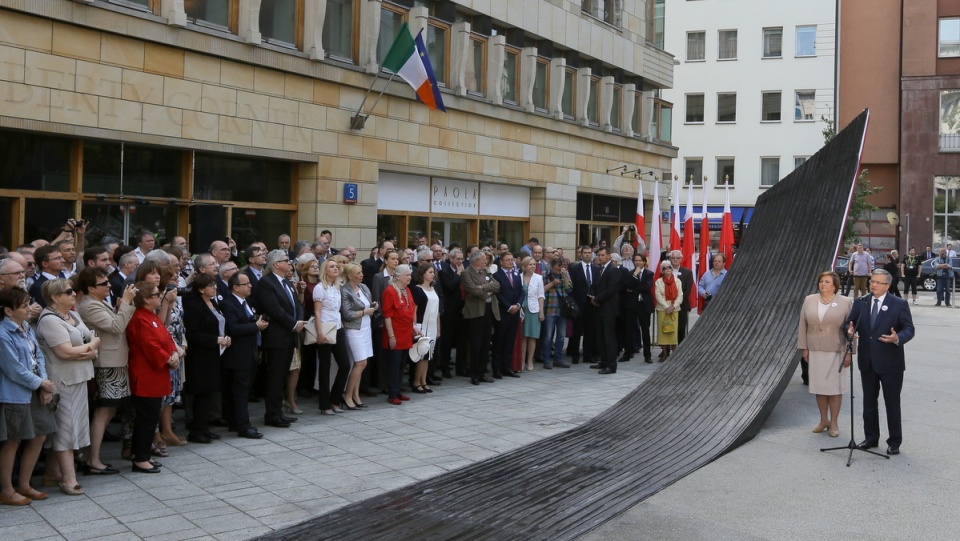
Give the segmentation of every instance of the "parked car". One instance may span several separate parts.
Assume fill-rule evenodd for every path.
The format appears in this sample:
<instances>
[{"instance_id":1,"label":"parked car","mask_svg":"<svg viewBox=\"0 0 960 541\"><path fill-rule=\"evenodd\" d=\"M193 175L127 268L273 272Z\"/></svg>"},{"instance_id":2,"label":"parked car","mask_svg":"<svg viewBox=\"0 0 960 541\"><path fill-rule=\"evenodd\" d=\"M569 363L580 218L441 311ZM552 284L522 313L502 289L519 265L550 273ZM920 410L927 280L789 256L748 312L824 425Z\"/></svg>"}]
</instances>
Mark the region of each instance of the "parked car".
<instances>
[{"instance_id":1,"label":"parked car","mask_svg":"<svg viewBox=\"0 0 960 541\"><path fill-rule=\"evenodd\" d=\"M937 258L932 258L922 262L920 273L920 283L923 289L927 291L936 291L936 270L934 267L934 263ZM951 264L954 270L955 280L960 276L960 257L951 258Z\"/></svg>"}]
</instances>

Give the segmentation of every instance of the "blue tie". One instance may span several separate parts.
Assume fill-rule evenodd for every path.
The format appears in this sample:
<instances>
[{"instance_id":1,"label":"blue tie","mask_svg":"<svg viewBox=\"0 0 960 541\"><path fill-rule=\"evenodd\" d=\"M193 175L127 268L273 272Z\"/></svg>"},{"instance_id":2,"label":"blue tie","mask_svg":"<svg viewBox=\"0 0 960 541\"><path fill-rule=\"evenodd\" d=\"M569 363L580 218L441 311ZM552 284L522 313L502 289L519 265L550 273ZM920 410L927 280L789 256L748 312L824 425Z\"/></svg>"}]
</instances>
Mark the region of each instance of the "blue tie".
<instances>
[{"instance_id":1,"label":"blue tie","mask_svg":"<svg viewBox=\"0 0 960 541\"><path fill-rule=\"evenodd\" d=\"M874 298L873 303L873 307L871 311L871 326L874 326L876 322L877 316L879 312L879 299Z\"/></svg>"},{"instance_id":2,"label":"blue tie","mask_svg":"<svg viewBox=\"0 0 960 541\"><path fill-rule=\"evenodd\" d=\"M294 313L296 313L296 309L294 299L292 294L290 288L285 280L281 280L281 285L288 297L288 299L293 309Z\"/></svg>"},{"instance_id":3,"label":"blue tie","mask_svg":"<svg viewBox=\"0 0 960 541\"><path fill-rule=\"evenodd\" d=\"M247 315L249 319L256 319L252 311L249 307L245 301L242 301L242 307ZM257 346L259 347L261 344L261 333L258 328L257 335Z\"/></svg>"}]
</instances>

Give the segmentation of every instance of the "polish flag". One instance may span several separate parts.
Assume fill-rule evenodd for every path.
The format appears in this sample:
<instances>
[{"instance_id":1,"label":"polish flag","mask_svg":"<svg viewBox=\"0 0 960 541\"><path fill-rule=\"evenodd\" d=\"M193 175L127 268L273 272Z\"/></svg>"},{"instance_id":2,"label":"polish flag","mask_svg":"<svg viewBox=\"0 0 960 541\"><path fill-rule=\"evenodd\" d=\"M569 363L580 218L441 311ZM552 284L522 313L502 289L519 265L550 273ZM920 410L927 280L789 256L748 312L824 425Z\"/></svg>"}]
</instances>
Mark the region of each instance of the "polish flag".
<instances>
[{"instance_id":1,"label":"polish flag","mask_svg":"<svg viewBox=\"0 0 960 541\"><path fill-rule=\"evenodd\" d=\"M707 191L705 185L703 191L702 212L700 230L700 240L699 251L700 249L698 276L700 280L712 267L710 248L710 237L709 222L707 200ZM698 303L698 314L702 314L703 308L703 303Z\"/></svg>"},{"instance_id":2,"label":"polish flag","mask_svg":"<svg viewBox=\"0 0 960 541\"><path fill-rule=\"evenodd\" d=\"M729 270L733 260L734 231L730 203L729 186L725 184L725 203L721 229L719 250L726 256L725 269Z\"/></svg>"},{"instance_id":3,"label":"polish flag","mask_svg":"<svg viewBox=\"0 0 960 541\"><path fill-rule=\"evenodd\" d=\"M681 250L682 245L679 221L680 207L680 198L682 190L682 185L675 178L673 188L674 199L673 202L673 209L671 217L670 250Z\"/></svg>"},{"instance_id":4,"label":"polish flag","mask_svg":"<svg viewBox=\"0 0 960 541\"><path fill-rule=\"evenodd\" d=\"M653 220L651 224L651 231L648 246L648 269L654 272L654 282L660 275L660 262L662 238L662 228L659 201L659 182L654 182L653 213Z\"/></svg>"},{"instance_id":5,"label":"polish flag","mask_svg":"<svg viewBox=\"0 0 960 541\"><path fill-rule=\"evenodd\" d=\"M638 194L637 209L635 219L635 225L636 231L634 237L633 245L636 251L639 245L639 239L642 239L645 234L644 202L643 197L642 179L638 179Z\"/></svg>"},{"instance_id":6,"label":"polish flag","mask_svg":"<svg viewBox=\"0 0 960 541\"><path fill-rule=\"evenodd\" d=\"M693 256L695 249L693 211L693 190L692 185L687 189L687 203L683 230L681 266L691 270L693 279L692 291L683 293L689 296L690 306L693 308L698 306L698 296L693 292L697 289L698 275L697 269L693 260Z\"/></svg>"}]
</instances>

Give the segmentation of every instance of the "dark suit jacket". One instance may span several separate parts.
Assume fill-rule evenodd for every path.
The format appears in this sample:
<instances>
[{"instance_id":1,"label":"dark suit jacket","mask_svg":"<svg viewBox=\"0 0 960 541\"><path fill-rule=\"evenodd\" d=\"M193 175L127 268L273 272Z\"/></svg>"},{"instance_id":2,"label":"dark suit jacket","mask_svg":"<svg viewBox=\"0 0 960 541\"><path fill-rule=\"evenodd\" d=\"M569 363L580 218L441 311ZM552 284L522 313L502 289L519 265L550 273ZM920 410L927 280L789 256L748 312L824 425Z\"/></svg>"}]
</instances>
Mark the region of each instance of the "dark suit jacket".
<instances>
[{"instance_id":1,"label":"dark suit jacket","mask_svg":"<svg viewBox=\"0 0 960 541\"><path fill-rule=\"evenodd\" d=\"M610 261L605 269L595 275L590 292L594 297L596 304L595 309L600 316L609 317L615 316L619 314L619 302L621 271Z\"/></svg>"},{"instance_id":2,"label":"dark suit jacket","mask_svg":"<svg viewBox=\"0 0 960 541\"><path fill-rule=\"evenodd\" d=\"M441 269L439 273L438 279L443 295L442 297L443 301L444 313L449 315L460 314L463 308L464 302L460 289L461 281L461 277L451 265L449 261L445 261L441 263Z\"/></svg>"},{"instance_id":3,"label":"dark suit jacket","mask_svg":"<svg viewBox=\"0 0 960 541\"><path fill-rule=\"evenodd\" d=\"M881 306L874 325L870 324L870 313L873 301L872 295L856 299L845 324L845 330L852 321L859 338L858 349L858 367L862 371L870 367L875 374L887 374L905 371L905 359L903 345L914 337L914 327L910 310L907 301L888 293ZM895 330L899 338L899 345L885 343L878 340L882 335L889 334L891 328Z\"/></svg>"},{"instance_id":4,"label":"dark suit jacket","mask_svg":"<svg viewBox=\"0 0 960 541\"><path fill-rule=\"evenodd\" d=\"M248 267L243 270L244 274L246 274L249 278L252 285L253 283L253 289L255 289L258 281L259 281L254 271ZM266 275L266 268L264 267L262 274Z\"/></svg>"},{"instance_id":5,"label":"dark suit jacket","mask_svg":"<svg viewBox=\"0 0 960 541\"><path fill-rule=\"evenodd\" d=\"M522 307L526 300L523 294L523 283L521 274L514 274L512 287L505 270L501 268L492 276L500 285L500 287L496 294L501 313L505 314L510 307L514 305L519 305Z\"/></svg>"},{"instance_id":6,"label":"dark suit jacket","mask_svg":"<svg viewBox=\"0 0 960 541\"><path fill-rule=\"evenodd\" d=\"M260 332L256 325L256 316L252 317L248 315L234 295L230 294L224 298L220 305L225 319L226 334L231 337L232 345L226 349L222 357L223 367L231 369L251 369L258 362L257 349L257 336ZM246 299L249 306L250 297Z\"/></svg>"},{"instance_id":7,"label":"dark suit jacket","mask_svg":"<svg viewBox=\"0 0 960 541\"><path fill-rule=\"evenodd\" d=\"M33 300L45 309L46 305L42 295L42 285L49 279L45 276L38 273L34 283L29 289L29 293Z\"/></svg>"},{"instance_id":8,"label":"dark suit jacket","mask_svg":"<svg viewBox=\"0 0 960 541\"><path fill-rule=\"evenodd\" d=\"M639 281L637 276L634 276L630 270L620 266L619 270L621 274L619 300L621 314L637 314L640 308L639 295Z\"/></svg>"},{"instance_id":9,"label":"dark suit jacket","mask_svg":"<svg viewBox=\"0 0 960 541\"><path fill-rule=\"evenodd\" d=\"M120 299L122 296L124 288L124 279L121 275L118 270L114 270L108 277L110 284L111 296L113 300Z\"/></svg>"},{"instance_id":10,"label":"dark suit jacket","mask_svg":"<svg viewBox=\"0 0 960 541\"><path fill-rule=\"evenodd\" d=\"M683 294L681 305L681 311L688 312L691 310L690 297L697 294L694 285L693 274L691 270L680 265L675 271L675 275L680 278Z\"/></svg>"},{"instance_id":11,"label":"dark suit jacket","mask_svg":"<svg viewBox=\"0 0 960 541\"><path fill-rule=\"evenodd\" d=\"M375 275L380 273L382 263L382 259L370 258L361 262L361 268L364 276L362 281L373 293L373 280ZM381 299L373 299L379 303Z\"/></svg>"},{"instance_id":12,"label":"dark suit jacket","mask_svg":"<svg viewBox=\"0 0 960 541\"><path fill-rule=\"evenodd\" d=\"M648 269L644 269L638 277L638 292L640 296L640 305L647 313L652 314L655 310L655 298L653 292L654 280L654 273Z\"/></svg>"},{"instance_id":13,"label":"dark suit jacket","mask_svg":"<svg viewBox=\"0 0 960 541\"><path fill-rule=\"evenodd\" d=\"M258 283L253 295L257 309L260 313L269 317L270 326L262 334L262 344L264 348L279 349L294 348L298 346L299 334L293 330L299 320L303 320L303 306L298 300L291 284L284 280L284 285L277 279L277 275L273 273L267 273ZM287 291L293 296L294 304L290 304Z\"/></svg>"},{"instance_id":14,"label":"dark suit jacket","mask_svg":"<svg viewBox=\"0 0 960 541\"><path fill-rule=\"evenodd\" d=\"M220 335L218 320L201 298L192 294L183 299L183 321L189 346L185 363L187 389L193 393L205 393L216 392L220 390L220 354L217 342Z\"/></svg>"},{"instance_id":15,"label":"dark suit jacket","mask_svg":"<svg viewBox=\"0 0 960 541\"><path fill-rule=\"evenodd\" d=\"M216 281L217 293L218 297L214 301L215 303L219 303L219 301L231 294L230 289L228 284L218 277Z\"/></svg>"},{"instance_id":16,"label":"dark suit jacket","mask_svg":"<svg viewBox=\"0 0 960 541\"><path fill-rule=\"evenodd\" d=\"M573 291L571 295L583 311L589 303L587 282L583 262L578 262L569 266L569 272L573 285ZM599 266L590 262L592 279L595 281L599 275Z\"/></svg>"}]
</instances>

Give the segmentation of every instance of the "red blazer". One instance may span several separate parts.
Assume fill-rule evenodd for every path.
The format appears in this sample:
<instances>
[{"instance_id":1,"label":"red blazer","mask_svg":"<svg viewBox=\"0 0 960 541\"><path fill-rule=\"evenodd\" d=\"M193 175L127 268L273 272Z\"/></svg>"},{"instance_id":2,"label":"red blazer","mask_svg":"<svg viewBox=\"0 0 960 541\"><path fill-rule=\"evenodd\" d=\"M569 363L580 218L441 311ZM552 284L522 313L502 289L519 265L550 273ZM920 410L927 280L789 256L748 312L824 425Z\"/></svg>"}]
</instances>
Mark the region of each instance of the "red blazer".
<instances>
[{"instance_id":1,"label":"red blazer","mask_svg":"<svg viewBox=\"0 0 960 541\"><path fill-rule=\"evenodd\" d=\"M410 290L406 288L406 300L401 299L395 287L388 285L382 295L382 314L384 319L391 318L392 326L395 334L396 344L395 350L407 350L413 346L413 326L416 313L416 305ZM384 326L382 340L383 347L389 350L389 334L386 326Z\"/></svg>"},{"instance_id":2,"label":"red blazer","mask_svg":"<svg viewBox=\"0 0 960 541\"><path fill-rule=\"evenodd\" d=\"M152 312L143 308L137 308L125 330L129 349L129 375L131 392L134 396L150 398L164 397L172 392L169 368L167 361L177 348L162 321Z\"/></svg>"}]
</instances>

